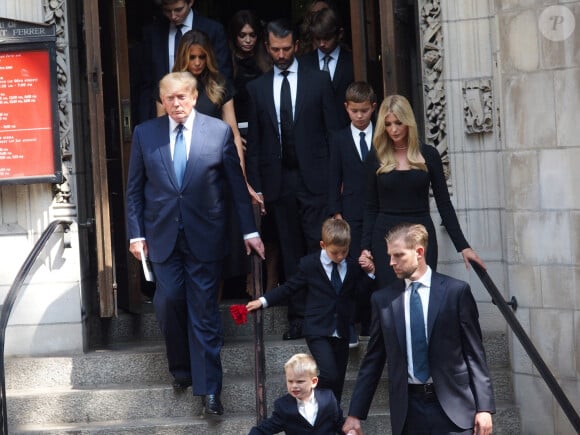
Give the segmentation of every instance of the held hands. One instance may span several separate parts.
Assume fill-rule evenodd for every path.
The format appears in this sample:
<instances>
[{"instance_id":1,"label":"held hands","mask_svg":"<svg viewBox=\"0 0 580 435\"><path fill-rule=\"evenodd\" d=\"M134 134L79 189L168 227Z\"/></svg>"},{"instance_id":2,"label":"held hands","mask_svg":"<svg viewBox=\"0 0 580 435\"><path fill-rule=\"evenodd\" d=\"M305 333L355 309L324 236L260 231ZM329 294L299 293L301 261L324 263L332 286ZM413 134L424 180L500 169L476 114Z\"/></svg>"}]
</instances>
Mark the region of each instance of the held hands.
<instances>
[{"instance_id":1,"label":"held hands","mask_svg":"<svg viewBox=\"0 0 580 435\"><path fill-rule=\"evenodd\" d=\"M469 271L470 265L469 260L473 260L474 261L478 264L485 270L487 269L485 264L483 261L472 248L467 248L463 250L462 249L461 253L463 257L466 267Z\"/></svg>"},{"instance_id":2,"label":"held hands","mask_svg":"<svg viewBox=\"0 0 580 435\"><path fill-rule=\"evenodd\" d=\"M492 415L488 412L478 412L475 416L474 428L473 435L488 435L492 433Z\"/></svg>"},{"instance_id":3,"label":"held hands","mask_svg":"<svg viewBox=\"0 0 580 435\"><path fill-rule=\"evenodd\" d=\"M363 250L359 258L359 264L361 267L366 273L370 273L374 274L375 272L375 267L372 254L369 250Z\"/></svg>"},{"instance_id":4,"label":"held hands","mask_svg":"<svg viewBox=\"0 0 580 435\"><path fill-rule=\"evenodd\" d=\"M261 300L257 299L247 303L246 308L248 311L249 312L254 311L261 308L262 306Z\"/></svg>"},{"instance_id":5,"label":"held hands","mask_svg":"<svg viewBox=\"0 0 580 435\"><path fill-rule=\"evenodd\" d=\"M360 421L357 417L349 416L348 416L345 421L344 426L343 424L342 431L347 435L362 435L363 433L361 426Z\"/></svg>"}]
</instances>

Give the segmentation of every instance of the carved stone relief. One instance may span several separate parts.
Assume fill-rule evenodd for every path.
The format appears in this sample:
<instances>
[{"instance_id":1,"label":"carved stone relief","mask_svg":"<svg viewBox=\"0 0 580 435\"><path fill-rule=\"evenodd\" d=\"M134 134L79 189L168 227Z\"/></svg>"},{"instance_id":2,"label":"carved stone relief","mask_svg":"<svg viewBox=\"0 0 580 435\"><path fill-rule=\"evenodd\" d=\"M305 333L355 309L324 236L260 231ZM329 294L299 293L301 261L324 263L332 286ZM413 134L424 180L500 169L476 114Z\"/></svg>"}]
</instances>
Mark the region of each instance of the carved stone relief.
<instances>
[{"instance_id":1,"label":"carved stone relief","mask_svg":"<svg viewBox=\"0 0 580 435\"><path fill-rule=\"evenodd\" d=\"M441 21L441 9L440 0L419 0L419 23L420 29L422 66L424 93L425 132L426 142L435 146L441 155L443 162L446 177L449 178L449 161L447 153L448 148L446 138L447 134L446 117L446 97L443 76L443 37Z\"/></svg>"},{"instance_id":2,"label":"carved stone relief","mask_svg":"<svg viewBox=\"0 0 580 435\"><path fill-rule=\"evenodd\" d=\"M74 213L74 207L70 207L72 200L71 174L72 170L72 129L70 75L67 52L68 42L66 24L65 0L43 0L44 22L48 24L55 24L57 37L56 46L57 79L58 97L60 148L62 161L63 183L54 185L54 199L55 207L69 209L69 213Z\"/></svg>"},{"instance_id":3,"label":"carved stone relief","mask_svg":"<svg viewBox=\"0 0 580 435\"><path fill-rule=\"evenodd\" d=\"M490 79L466 80L463 87L464 112L465 132L468 134L477 134L493 131L493 111L492 88Z\"/></svg>"}]
</instances>

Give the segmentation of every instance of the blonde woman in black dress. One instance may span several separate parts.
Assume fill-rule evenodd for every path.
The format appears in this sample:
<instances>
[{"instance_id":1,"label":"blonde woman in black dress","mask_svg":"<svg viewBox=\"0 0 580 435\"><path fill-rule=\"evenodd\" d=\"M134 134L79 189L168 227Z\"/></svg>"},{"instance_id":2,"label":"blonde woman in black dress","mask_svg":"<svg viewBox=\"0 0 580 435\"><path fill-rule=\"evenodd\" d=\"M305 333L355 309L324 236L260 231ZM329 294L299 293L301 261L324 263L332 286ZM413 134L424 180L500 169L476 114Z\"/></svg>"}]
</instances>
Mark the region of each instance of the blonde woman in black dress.
<instances>
[{"instance_id":1,"label":"blonde woman in black dress","mask_svg":"<svg viewBox=\"0 0 580 435\"><path fill-rule=\"evenodd\" d=\"M429 189L432 188L438 210L444 225L457 251L462 254L465 264L469 268L469 260L474 260L485 268L485 264L470 246L464 236L449 196L441 159L437 150L432 146L420 143L415 117L407 99L399 95L391 95L384 100L379 109L373 142L373 151L366 160L367 191L363 230L361 262L366 258L374 258L378 288L384 287L396 279L387 255L385 237L390 228L401 222L424 224L429 234L429 246L427 250L427 264L436 271L438 252L435 228L429 211Z\"/></svg>"}]
</instances>

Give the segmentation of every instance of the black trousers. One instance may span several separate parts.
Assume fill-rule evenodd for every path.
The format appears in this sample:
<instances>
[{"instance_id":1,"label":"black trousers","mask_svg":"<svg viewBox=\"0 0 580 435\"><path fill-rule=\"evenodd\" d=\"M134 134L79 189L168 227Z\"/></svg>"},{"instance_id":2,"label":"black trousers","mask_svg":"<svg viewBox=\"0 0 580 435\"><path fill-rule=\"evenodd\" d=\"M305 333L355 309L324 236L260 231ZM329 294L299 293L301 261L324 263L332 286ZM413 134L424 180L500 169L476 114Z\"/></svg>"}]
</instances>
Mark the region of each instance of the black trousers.
<instances>
[{"instance_id":1,"label":"black trousers","mask_svg":"<svg viewBox=\"0 0 580 435\"><path fill-rule=\"evenodd\" d=\"M339 404L340 404L344 383L347 367L349 352L349 337L343 338L319 336L307 336L306 340L308 347L318 366L320 372L318 385L322 388L328 388L333 391Z\"/></svg>"},{"instance_id":2,"label":"black trousers","mask_svg":"<svg viewBox=\"0 0 580 435\"><path fill-rule=\"evenodd\" d=\"M322 224L327 215L326 195L315 195L309 192L305 186L298 170L284 170L282 191L279 199L268 204L267 210L270 210L273 214L277 230L284 273L286 280L297 272L299 260L308 253L315 252L320 249L321 232ZM304 292L290 298L288 305L288 319L290 323L302 322L304 315Z\"/></svg>"}]
</instances>

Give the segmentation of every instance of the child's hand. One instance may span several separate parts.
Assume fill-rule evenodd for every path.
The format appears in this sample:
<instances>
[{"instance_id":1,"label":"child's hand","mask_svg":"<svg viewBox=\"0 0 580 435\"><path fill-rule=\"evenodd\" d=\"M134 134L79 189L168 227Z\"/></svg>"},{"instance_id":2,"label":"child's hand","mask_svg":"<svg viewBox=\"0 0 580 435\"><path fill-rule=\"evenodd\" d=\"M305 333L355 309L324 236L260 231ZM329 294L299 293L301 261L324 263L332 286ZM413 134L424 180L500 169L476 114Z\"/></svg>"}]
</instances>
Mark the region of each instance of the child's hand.
<instances>
[{"instance_id":1,"label":"child's hand","mask_svg":"<svg viewBox=\"0 0 580 435\"><path fill-rule=\"evenodd\" d=\"M373 273L374 275L375 268L374 261L373 263L373 258L369 251L363 251L363 252L359 258L359 264L363 270L367 273Z\"/></svg>"},{"instance_id":2,"label":"child's hand","mask_svg":"<svg viewBox=\"0 0 580 435\"><path fill-rule=\"evenodd\" d=\"M259 309L263 306L262 305L261 300L257 299L247 303L246 308L248 311L249 312Z\"/></svg>"}]
</instances>

